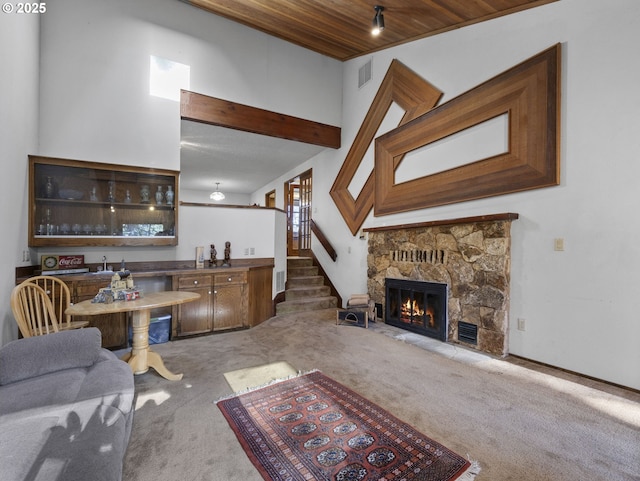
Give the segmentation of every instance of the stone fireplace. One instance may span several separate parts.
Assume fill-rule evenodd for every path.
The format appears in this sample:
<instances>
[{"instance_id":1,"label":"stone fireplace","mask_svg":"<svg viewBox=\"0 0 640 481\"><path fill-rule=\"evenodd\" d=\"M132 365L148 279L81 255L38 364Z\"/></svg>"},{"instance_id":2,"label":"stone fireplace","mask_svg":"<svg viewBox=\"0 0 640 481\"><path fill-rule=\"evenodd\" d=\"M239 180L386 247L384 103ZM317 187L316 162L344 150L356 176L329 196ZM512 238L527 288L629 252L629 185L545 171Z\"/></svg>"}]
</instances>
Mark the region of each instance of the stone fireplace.
<instances>
[{"instance_id":1,"label":"stone fireplace","mask_svg":"<svg viewBox=\"0 0 640 481\"><path fill-rule=\"evenodd\" d=\"M368 295L377 303L382 304L386 323L391 309L386 300L387 280L425 281L446 286L446 327L442 340L467 346L498 356L506 356L508 343L508 320L510 293L510 267L511 221L518 219L518 214L507 213L405 225L379 227L364 229L368 234ZM420 322L430 322L428 316Z\"/></svg>"}]
</instances>

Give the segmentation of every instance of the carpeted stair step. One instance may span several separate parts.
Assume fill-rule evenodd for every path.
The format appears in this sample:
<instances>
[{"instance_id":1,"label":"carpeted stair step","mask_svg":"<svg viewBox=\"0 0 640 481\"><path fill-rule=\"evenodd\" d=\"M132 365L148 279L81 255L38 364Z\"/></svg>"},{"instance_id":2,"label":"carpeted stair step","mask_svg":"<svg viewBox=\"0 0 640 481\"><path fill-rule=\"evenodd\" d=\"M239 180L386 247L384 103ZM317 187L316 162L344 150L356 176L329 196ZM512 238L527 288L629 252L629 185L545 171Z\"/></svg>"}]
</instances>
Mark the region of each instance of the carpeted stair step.
<instances>
[{"instance_id":1,"label":"carpeted stair step","mask_svg":"<svg viewBox=\"0 0 640 481\"><path fill-rule=\"evenodd\" d=\"M316 275L316 276L295 277L287 279L287 289L292 288L308 286L318 286L324 285L324 277Z\"/></svg>"},{"instance_id":2,"label":"carpeted stair step","mask_svg":"<svg viewBox=\"0 0 640 481\"><path fill-rule=\"evenodd\" d=\"M288 257L287 260L287 266L290 267L303 267L312 266L313 262L312 258L308 257Z\"/></svg>"},{"instance_id":3,"label":"carpeted stair step","mask_svg":"<svg viewBox=\"0 0 640 481\"><path fill-rule=\"evenodd\" d=\"M321 297L305 299L299 299L281 302L276 305L276 315L291 314L291 313L302 312L333 308L337 308L337 300L335 296L328 296L324 297Z\"/></svg>"},{"instance_id":4,"label":"carpeted stair step","mask_svg":"<svg viewBox=\"0 0 640 481\"><path fill-rule=\"evenodd\" d=\"M331 295L331 290L329 286L321 285L305 285L300 287L290 288L285 291L285 301L300 299L306 299L320 297L327 297Z\"/></svg>"},{"instance_id":5,"label":"carpeted stair step","mask_svg":"<svg viewBox=\"0 0 640 481\"><path fill-rule=\"evenodd\" d=\"M301 277L318 276L318 266L304 266L292 267L288 266L287 271L287 278L296 277Z\"/></svg>"}]
</instances>

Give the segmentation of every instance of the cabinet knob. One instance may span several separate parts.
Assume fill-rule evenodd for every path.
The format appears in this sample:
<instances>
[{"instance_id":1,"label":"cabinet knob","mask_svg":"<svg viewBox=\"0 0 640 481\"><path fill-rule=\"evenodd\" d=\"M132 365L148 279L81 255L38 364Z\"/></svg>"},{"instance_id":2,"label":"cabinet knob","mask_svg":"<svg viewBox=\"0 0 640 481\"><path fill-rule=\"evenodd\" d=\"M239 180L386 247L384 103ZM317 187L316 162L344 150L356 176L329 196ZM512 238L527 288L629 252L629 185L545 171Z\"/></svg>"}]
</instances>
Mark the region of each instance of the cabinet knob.
<instances>
[{"instance_id":1,"label":"cabinet knob","mask_svg":"<svg viewBox=\"0 0 640 481\"><path fill-rule=\"evenodd\" d=\"M213 294L217 294L217 290L212 291L215 293Z\"/></svg>"},{"instance_id":2,"label":"cabinet knob","mask_svg":"<svg viewBox=\"0 0 640 481\"><path fill-rule=\"evenodd\" d=\"M228 281L231 282L232 280L231 276L230 278L229 276Z\"/></svg>"},{"instance_id":3,"label":"cabinet knob","mask_svg":"<svg viewBox=\"0 0 640 481\"><path fill-rule=\"evenodd\" d=\"M195 282L194 280L194 285L197 285L198 283L197 279Z\"/></svg>"}]
</instances>

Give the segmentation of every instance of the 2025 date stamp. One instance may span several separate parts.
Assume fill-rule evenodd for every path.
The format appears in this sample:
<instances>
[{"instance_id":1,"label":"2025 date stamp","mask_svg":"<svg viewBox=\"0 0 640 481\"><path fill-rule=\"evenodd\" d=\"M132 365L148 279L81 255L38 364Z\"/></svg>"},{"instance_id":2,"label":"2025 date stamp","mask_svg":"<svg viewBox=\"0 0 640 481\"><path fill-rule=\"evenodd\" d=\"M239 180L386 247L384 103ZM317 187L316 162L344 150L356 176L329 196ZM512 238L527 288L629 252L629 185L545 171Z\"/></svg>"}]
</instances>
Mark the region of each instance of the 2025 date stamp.
<instances>
[{"instance_id":1,"label":"2025 date stamp","mask_svg":"<svg viewBox=\"0 0 640 481\"><path fill-rule=\"evenodd\" d=\"M8 14L42 14L46 13L47 7L46 2L27 2L29 3L16 2L18 3L4 2L0 8L3 13Z\"/></svg>"}]
</instances>

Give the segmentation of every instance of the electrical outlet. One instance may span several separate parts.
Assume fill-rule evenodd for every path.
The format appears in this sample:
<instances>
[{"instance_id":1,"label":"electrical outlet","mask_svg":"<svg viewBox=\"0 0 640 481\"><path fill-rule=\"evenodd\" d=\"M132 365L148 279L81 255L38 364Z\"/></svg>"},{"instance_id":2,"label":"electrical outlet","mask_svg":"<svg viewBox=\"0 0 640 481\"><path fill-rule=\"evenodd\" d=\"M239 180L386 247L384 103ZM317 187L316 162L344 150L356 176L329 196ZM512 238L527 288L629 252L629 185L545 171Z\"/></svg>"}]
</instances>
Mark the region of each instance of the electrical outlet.
<instances>
[{"instance_id":1,"label":"electrical outlet","mask_svg":"<svg viewBox=\"0 0 640 481\"><path fill-rule=\"evenodd\" d=\"M29 250L23 250L22 261L25 262L29 262L30 260L30 254Z\"/></svg>"},{"instance_id":2,"label":"electrical outlet","mask_svg":"<svg viewBox=\"0 0 640 481\"><path fill-rule=\"evenodd\" d=\"M245 248L244 251L244 255L247 256L249 255L249 248Z\"/></svg>"},{"instance_id":3,"label":"electrical outlet","mask_svg":"<svg viewBox=\"0 0 640 481\"><path fill-rule=\"evenodd\" d=\"M562 238L555 238L554 241L554 250L557 251L564 251L564 239Z\"/></svg>"},{"instance_id":4,"label":"electrical outlet","mask_svg":"<svg viewBox=\"0 0 640 481\"><path fill-rule=\"evenodd\" d=\"M517 321L517 329L521 331L525 331L525 319L519 318Z\"/></svg>"},{"instance_id":5,"label":"electrical outlet","mask_svg":"<svg viewBox=\"0 0 640 481\"><path fill-rule=\"evenodd\" d=\"M250 249L250 255L255 255L255 249L256 248L252 247Z\"/></svg>"}]
</instances>

